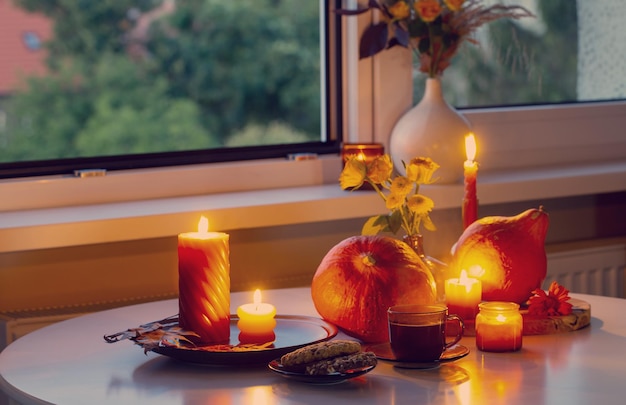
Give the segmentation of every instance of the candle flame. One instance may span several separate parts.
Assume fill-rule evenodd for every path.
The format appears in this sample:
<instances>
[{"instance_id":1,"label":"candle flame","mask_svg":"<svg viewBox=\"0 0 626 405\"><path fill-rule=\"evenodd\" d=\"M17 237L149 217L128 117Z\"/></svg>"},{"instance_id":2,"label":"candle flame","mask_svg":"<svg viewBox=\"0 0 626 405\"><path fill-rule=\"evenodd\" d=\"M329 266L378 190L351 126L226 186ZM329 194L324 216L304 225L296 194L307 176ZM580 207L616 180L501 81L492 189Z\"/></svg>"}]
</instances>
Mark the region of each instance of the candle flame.
<instances>
[{"instance_id":1,"label":"candle flame","mask_svg":"<svg viewBox=\"0 0 626 405\"><path fill-rule=\"evenodd\" d=\"M499 314L496 316L496 320L499 322L505 322L507 320L506 316L502 315L503 314Z\"/></svg>"},{"instance_id":2,"label":"candle flame","mask_svg":"<svg viewBox=\"0 0 626 405\"><path fill-rule=\"evenodd\" d=\"M472 290L472 285L475 281L475 279L472 279L468 277L467 270L463 269L460 274L459 280L459 284L464 286L468 294Z\"/></svg>"},{"instance_id":3,"label":"candle flame","mask_svg":"<svg viewBox=\"0 0 626 405\"><path fill-rule=\"evenodd\" d=\"M201 233L207 233L208 231L208 227L209 223L207 218L203 216L202 215L198 223L198 232Z\"/></svg>"},{"instance_id":4,"label":"candle flame","mask_svg":"<svg viewBox=\"0 0 626 405\"><path fill-rule=\"evenodd\" d=\"M467 160L471 162L475 160L477 148L474 134L470 132L466 135L465 140L465 145Z\"/></svg>"},{"instance_id":5,"label":"candle flame","mask_svg":"<svg viewBox=\"0 0 626 405\"><path fill-rule=\"evenodd\" d=\"M261 293L260 289L256 289L253 296L253 303L256 304L260 304L261 302Z\"/></svg>"}]
</instances>

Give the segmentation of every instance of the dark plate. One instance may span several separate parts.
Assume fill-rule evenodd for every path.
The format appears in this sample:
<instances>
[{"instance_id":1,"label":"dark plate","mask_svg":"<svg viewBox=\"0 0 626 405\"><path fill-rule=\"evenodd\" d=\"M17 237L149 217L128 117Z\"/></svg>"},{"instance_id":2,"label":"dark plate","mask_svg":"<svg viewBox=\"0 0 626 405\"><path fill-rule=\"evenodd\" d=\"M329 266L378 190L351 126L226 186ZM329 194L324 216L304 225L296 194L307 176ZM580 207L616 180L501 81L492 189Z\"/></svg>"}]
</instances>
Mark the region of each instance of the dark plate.
<instances>
[{"instance_id":1,"label":"dark plate","mask_svg":"<svg viewBox=\"0 0 626 405\"><path fill-rule=\"evenodd\" d=\"M375 365L357 368L349 370L343 373L336 373L324 375L309 375L302 372L294 371L285 369L280 362L280 359L273 359L268 365L269 369L288 379L311 384L326 385L333 384L337 384L362 375L374 369Z\"/></svg>"},{"instance_id":2,"label":"dark plate","mask_svg":"<svg viewBox=\"0 0 626 405\"><path fill-rule=\"evenodd\" d=\"M439 360L432 362L405 362L397 360L394 355L388 342L369 346L365 349L374 352L379 359L394 362L395 367L403 368L426 369L439 367L441 364L454 361L466 356L471 352L468 348L459 344L453 346L445 350Z\"/></svg>"},{"instance_id":3,"label":"dark plate","mask_svg":"<svg viewBox=\"0 0 626 405\"><path fill-rule=\"evenodd\" d=\"M279 315L275 317L277 323L274 330L276 337L273 346L258 350L232 350L228 351L220 350L213 350L210 346L199 348L192 348L163 346L152 349L156 353L186 362L209 365L231 366L258 364L266 364L273 359L303 346L331 339L339 332L335 326L318 318L301 316ZM239 331L237 324L238 319L236 315L231 315L231 345L235 346L239 343L238 339Z\"/></svg>"}]
</instances>

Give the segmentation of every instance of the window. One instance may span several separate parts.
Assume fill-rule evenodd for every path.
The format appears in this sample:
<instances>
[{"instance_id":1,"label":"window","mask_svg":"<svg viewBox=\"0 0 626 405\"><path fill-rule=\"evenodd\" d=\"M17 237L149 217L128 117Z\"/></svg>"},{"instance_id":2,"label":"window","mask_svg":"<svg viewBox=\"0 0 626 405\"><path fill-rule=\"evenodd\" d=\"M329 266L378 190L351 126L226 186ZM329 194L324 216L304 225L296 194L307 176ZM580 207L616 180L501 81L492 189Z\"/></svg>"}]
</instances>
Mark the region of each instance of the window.
<instances>
[{"instance_id":1,"label":"window","mask_svg":"<svg viewBox=\"0 0 626 405\"><path fill-rule=\"evenodd\" d=\"M339 48L325 32L332 30L337 18L327 10L334 1L266 0L244 0L234 1L133 0L77 3L18 0L15 4L38 13L37 18L16 8L3 15L7 18L18 16L24 28L40 29L48 38L46 72L7 88L3 103L8 119L0 151L0 164L7 168L5 177L24 174L67 173L73 168L103 167L109 169L222 161L285 156L290 152L325 152L338 150L338 131L335 125L341 121L338 106L326 97L329 92L340 94L335 85L322 85L322 77L334 79L325 71L338 68L336 58L325 50ZM35 50L37 31L29 31L22 41L28 39L28 49ZM18 41L17 32L7 36ZM44 60L40 53L39 63L43 68Z\"/></svg>"},{"instance_id":2,"label":"window","mask_svg":"<svg viewBox=\"0 0 626 405\"><path fill-rule=\"evenodd\" d=\"M533 64L516 77L510 76L511 66L503 66L499 76L484 67L458 75L459 70L467 69L466 52L486 51L490 41L481 39L481 48L466 44L453 62L455 69L444 73L444 90L448 90L447 97L460 106L472 106L463 110L479 140L479 151L482 171L511 170L522 168L623 160L626 155L626 140L621 129L626 123L626 83L622 49L626 44L624 31L614 28L621 24L619 16L626 10L626 3L618 0L603 0L592 4L567 0L535 1L513 0L509 3L525 4L538 15L546 13L548 22L566 16L575 19L577 29L573 32L572 23L550 28L553 32L566 32L552 39L546 33L546 23L540 17L524 23L530 38L556 44L533 56L532 49L521 55L518 51L531 48L520 44L498 51L500 55L511 53L511 60L532 55ZM406 87L412 79L410 52L395 48L358 63L360 70L373 79L359 81L355 98L366 105L349 117L348 135L365 133L373 139L383 143L399 117L421 97L421 92ZM473 103L480 91L467 92L469 86L482 86L497 97L507 93L511 98L513 106L504 106L499 102L480 101ZM505 25L490 24L485 27L496 32L519 30L518 24L500 20ZM577 52L576 58L563 60L565 56L559 54L567 41L578 44L568 48ZM568 67L567 72L560 74L557 69L547 75L552 64ZM476 59L484 61L484 56L477 54ZM370 23L365 19L359 29ZM539 62L549 67L540 69Z\"/></svg>"},{"instance_id":3,"label":"window","mask_svg":"<svg viewBox=\"0 0 626 405\"><path fill-rule=\"evenodd\" d=\"M466 108L543 104L571 103L604 100L618 100L626 97L626 74L622 54L614 47L623 48L624 36L619 15L626 10L624 3L617 0L602 0L598 2L563 0L511 0L507 2L522 5L534 14L536 18L523 18L515 21L506 19L495 21L480 28L475 36L480 43L476 46L467 43L460 49L451 66L445 71L443 85L449 101L457 107ZM416 77L413 97L418 101L423 91L424 74ZM497 0L486 0L485 3L497 3Z\"/></svg>"},{"instance_id":4,"label":"window","mask_svg":"<svg viewBox=\"0 0 626 405\"><path fill-rule=\"evenodd\" d=\"M619 130L625 125L626 105L622 101L512 108L485 108L464 110L482 141L480 162L484 171L606 160L622 160L626 153L623 134ZM54 199L64 193L49 193L44 201L36 198L22 197L12 191L1 193L14 196L15 205L9 205L6 198L0 204L0 210L18 209L27 199L30 204L79 204L82 197L91 202L151 198L272 187L318 184L324 180L316 174L321 171L318 163L307 163L307 167L300 167L297 176L290 166L287 170L283 161L288 149L281 147L270 147L257 157L281 157L247 164L226 163L209 166L201 165L169 170L169 159L191 163L200 163L203 153L174 153L173 158L164 159L162 168L154 170L164 174L158 184L146 183L143 171L129 170L107 180L107 185L120 178L123 186L111 185L104 192L101 183L97 186L84 182L80 184L63 178L55 178L54 183L76 184L77 190L71 192L71 201ZM331 66L328 79L343 82L343 88L322 88L334 102L340 99L345 111L341 117L324 116L320 122L329 123L327 128L339 128L346 141L373 141L386 143L389 132L398 118L413 102L413 91L405 84L410 82L412 73L409 55L398 48L367 60L358 60L356 49L358 34L371 16L345 19L341 30L328 21L323 32L340 35L344 45L341 51L332 48L334 41L329 41L331 59L334 54L341 54L342 77L335 77L337 70ZM614 17L621 15L616 7L623 7L621 0L602 0L601 15L611 17L611 22L597 22L599 10L577 1L577 19L580 13L592 17L591 28L606 27L613 35L606 40L612 46L624 46L621 30L611 29ZM589 58L601 64L592 69L597 75L611 77L610 83L624 83L618 67L626 66L599 60L593 55ZM241 152L222 148L219 158L225 160L241 158ZM237 170L246 173L263 173L249 181L232 174ZM99 201L84 187L98 187ZM19 190L45 187L40 183L30 183ZM339 147L330 132L327 137L331 142L331 151ZM257 171L261 167L277 166L275 171ZM316 151L312 145L304 144L303 151ZM613 58L613 53L599 52L602 57ZM543 60L551 62L551 54L542 56ZM601 100L625 96L618 93ZM599 36L589 34L587 38L591 41ZM195 174L194 180L189 180L190 172ZM0 187L16 185L5 182ZM566 3L575 3L570 0L559 0ZM355 1L343 2L354 6ZM528 1L530 7L537 2ZM614 52L623 56L626 52ZM337 2L323 2L332 5Z\"/></svg>"}]
</instances>

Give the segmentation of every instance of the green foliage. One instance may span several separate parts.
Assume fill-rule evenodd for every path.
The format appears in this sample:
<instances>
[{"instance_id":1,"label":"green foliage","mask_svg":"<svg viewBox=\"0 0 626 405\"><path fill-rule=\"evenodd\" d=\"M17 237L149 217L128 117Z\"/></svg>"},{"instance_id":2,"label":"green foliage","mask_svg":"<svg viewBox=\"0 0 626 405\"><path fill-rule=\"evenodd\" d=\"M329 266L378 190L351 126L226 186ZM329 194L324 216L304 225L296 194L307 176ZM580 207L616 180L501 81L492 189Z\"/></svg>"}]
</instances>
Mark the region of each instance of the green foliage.
<instances>
[{"instance_id":1,"label":"green foliage","mask_svg":"<svg viewBox=\"0 0 626 405\"><path fill-rule=\"evenodd\" d=\"M227 134L244 126L249 122L269 122L280 120L288 122L297 129L309 133L311 141L319 136L320 121L319 116L320 96L319 84L320 66L317 2L282 1L278 8L273 0L240 0L233 2L210 0L200 2L188 0L177 2L176 12L152 30L153 40L148 43L148 50L154 59L156 71L166 71L174 94L186 94L202 108L206 126L214 133ZM172 27L177 35L171 35Z\"/></svg>"},{"instance_id":2,"label":"green foliage","mask_svg":"<svg viewBox=\"0 0 626 405\"><path fill-rule=\"evenodd\" d=\"M216 147L220 146L218 140L207 135L201 124L200 111L194 103L187 99L169 97L167 82L161 77L153 78L143 74L127 58L109 55L103 57L90 83L91 87L98 95L93 106L93 111L76 138L76 147L80 156L111 155L125 153L138 153L168 151Z\"/></svg>"},{"instance_id":3,"label":"green foliage","mask_svg":"<svg viewBox=\"0 0 626 405\"><path fill-rule=\"evenodd\" d=\"M318 2L302 2L298 0L176 0L174 11L155 19L143 39L133 35L138 18L162 4L164 0L15 0L17 4L30 11L42 13L54 20L54 38L45 45L49 51L48 67L51 74L43 78L30 79L24 89L11 96L7 136L0 148L0 161L42 160L71 157L215 148L226 144L285 143L318 140L321 126L320 99L319 8ZM262 131L278 131L274 135Z\"/></svg>"},{"instance_id":4,"label":"green foliage","mask_svg":"<svg viewBox=\"0 0 626 405\"><path fill-rule=\"evenodd\" d=\"M296 131L292 127L285 123L279 122L272 122L266 125L254 124L247 124L241 131L234 134L226 141L226 146L231 147L262 145L268 145L285 144L297 142L303 143L310 141L309 137L304 133Z\"/></svg>"},{"instance_id":5,"label":"green foliage","mask_svg":"<svg viewBox=\"0 0 626 405\"><path fill-rule=\"evenodd\" d=\"M368 219L364 224L361 231L361 235L375 235L384 232L388 232L395 234L402 228L402 214L400 210L393 210L388 214L373 216Z\"/></svg>"}]
</instances>

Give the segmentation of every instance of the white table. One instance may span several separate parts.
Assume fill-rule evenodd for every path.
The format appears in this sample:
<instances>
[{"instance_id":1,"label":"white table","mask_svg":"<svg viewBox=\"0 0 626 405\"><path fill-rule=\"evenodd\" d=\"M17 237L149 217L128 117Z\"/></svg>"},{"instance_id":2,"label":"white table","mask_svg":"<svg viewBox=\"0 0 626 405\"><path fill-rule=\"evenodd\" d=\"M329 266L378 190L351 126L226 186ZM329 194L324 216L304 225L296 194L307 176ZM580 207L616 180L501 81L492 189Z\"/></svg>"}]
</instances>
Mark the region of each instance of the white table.
<instances>
[{"instance_id":1,"label":"white table","mask_svg":"<svg viewBox=\"0 0 626 405\"><path fill-rule=\"evenodd\" d=\"M48 403L63 404L263 404L435 404L623 404L626 400L626 300L586 295L571 295L589 302L592 308L591 327L574 332L554 335L524 337L523 350L515 353L484 353L476 350L474 337L466 337L460 342L472 351L467 357L430 370L411 370L395 368L391 363L382 361L370 374L337 385L315 386L287 380L263 367L233 368L186 364L151 352L146 354L129 340L107 345L102 336L178 313L177 300L171 300L126 307L79 317L43 328L17 340L0 353L0 387L19 403L34 404ZM264 301L275 303L279 314L317 316L307 288L264 291ZM250 300L250 294L233 293L231 308Z\"/></svg>"}]
</instances>

